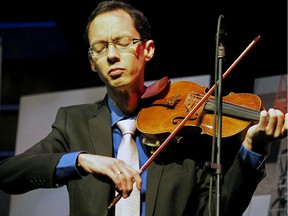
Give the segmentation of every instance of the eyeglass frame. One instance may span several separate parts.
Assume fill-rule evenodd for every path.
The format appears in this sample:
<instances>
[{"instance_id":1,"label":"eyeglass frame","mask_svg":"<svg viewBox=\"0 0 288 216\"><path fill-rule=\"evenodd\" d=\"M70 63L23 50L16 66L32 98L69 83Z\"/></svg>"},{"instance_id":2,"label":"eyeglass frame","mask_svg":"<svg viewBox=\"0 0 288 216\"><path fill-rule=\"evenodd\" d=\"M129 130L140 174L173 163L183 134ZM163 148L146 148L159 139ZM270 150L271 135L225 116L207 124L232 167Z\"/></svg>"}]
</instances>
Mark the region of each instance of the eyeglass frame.
<instances>
[{"instance_id":1,"label":"eyeglass frame","mask_svg":"<svg viewBox=\"0 0 288 216\"><path fill-rule=\"evenodd\" d=\"M101 57L105 55L106 53L107 55L108 49L111 43L115 48L116 50L120 52L130 48L131 47L136 44L136 43L145 41L146 39L137 38L133 38L127 37L128 38L132 41L132 44L125 47L120 48L120 49L113 43L117 41L117 40L109 42L108 41L105 47L106 50L103 53L99 54L95 51L93 47L91 45L88 49L88 56L93 57Z\"/></svg>"}]
</instances>

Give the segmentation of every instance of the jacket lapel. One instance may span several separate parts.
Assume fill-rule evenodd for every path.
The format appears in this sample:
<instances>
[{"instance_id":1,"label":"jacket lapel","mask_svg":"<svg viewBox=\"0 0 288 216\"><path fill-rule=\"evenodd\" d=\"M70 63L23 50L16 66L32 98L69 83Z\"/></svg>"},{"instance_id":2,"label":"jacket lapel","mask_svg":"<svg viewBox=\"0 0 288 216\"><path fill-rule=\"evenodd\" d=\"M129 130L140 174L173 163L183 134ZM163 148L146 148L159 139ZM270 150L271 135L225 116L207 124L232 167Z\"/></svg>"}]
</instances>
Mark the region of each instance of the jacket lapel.
<instances>
[{"instance_id":1,"label":"jacket lapel","mask_svg":"<svg viewBox=\"0 0 288 216\"><path fill-rule=\"evenodd\" d=\"M89 128L90 130L91 138L93 145L94 153L98 155L109 156L111 157L113 155L112 140L111 122L110 117L110 112L107 106L106 105L102 105L98 110L98 111L95 115L95 117L89 120Z\"/></svg>"},{"instance_id":2,"label":"jacket lapel","mask_svg":"<svg viewBox=\"0 0 288 216\"><path fill-rule=\"evenodd\" d=\"M98 108L93 115L96 116L88 121L91 137L92 143L94 151L93 154L105 156L113 156L112 139L111 124L110 115L110 111L106 105L103 105ZM99 179L95 177L97 181L94 181L94 194L97 200L96 201L101 207L101 211L99 208L97 211L97 215L105 216L109 215L107 211L113 196L114 199L114 188L110 183L105 183Z\"/></svg>"}]
</instances>

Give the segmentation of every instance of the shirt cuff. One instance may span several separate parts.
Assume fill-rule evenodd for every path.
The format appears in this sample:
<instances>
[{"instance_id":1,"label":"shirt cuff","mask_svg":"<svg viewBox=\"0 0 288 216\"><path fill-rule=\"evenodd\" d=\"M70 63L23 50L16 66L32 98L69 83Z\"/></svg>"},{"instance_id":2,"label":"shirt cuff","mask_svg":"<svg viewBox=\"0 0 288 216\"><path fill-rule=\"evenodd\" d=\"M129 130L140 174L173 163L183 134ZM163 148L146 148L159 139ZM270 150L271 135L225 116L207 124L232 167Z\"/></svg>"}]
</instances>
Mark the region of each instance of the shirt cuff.
<instances>
[{"instance_id":1,"label":"shirt cuff","mask_svg":"<svg viewBox=\"0 0 288 216\"><path fill-rule=\"evenodd\" d=\"M249 150L242 144L242 145L239 151L240 155L243 160L244 161L256 170L260 170L265 164L266 158L267 158L266 155L262 155L251 151Z\"/></svg>"},{"instance_id":2,"label":"shirt cuff","mask_svg":"<svg viewBox=\"0 0 288 216\"><path fill-rule=\"evenodd\" d=\"M77 167L77 159L80 153L87 153L83 151L78 151L80 152L75 152L64 154L60 159L56 167L55 176L56 174L56 179L57 183L63 183L69 180L79 179L87 175L86 173L82 172Z\"/></svg>"}]
</instances>

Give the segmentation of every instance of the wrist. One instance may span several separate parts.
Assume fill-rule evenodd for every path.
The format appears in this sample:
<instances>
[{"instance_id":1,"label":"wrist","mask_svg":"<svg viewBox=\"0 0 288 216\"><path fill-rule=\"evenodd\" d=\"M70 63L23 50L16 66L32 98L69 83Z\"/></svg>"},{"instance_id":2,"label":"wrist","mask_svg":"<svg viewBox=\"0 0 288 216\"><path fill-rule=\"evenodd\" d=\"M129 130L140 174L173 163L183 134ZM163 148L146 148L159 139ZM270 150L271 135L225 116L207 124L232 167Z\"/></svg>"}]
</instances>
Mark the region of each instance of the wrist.
<instances>
[{"instance_id":1,"label":"wrist","mask_svg":"<svg viewBox=\"0 0 288 216\"><path fill-rule=\"evenodd\" d=\"M76 165L77 170L81 176L85 176L88 175L88 171L87 173L83 167L82 167L81 163L81 159L83 154L87 154L85 153L80 153L77 158Z\"/></svg>"},{"instance_id":2,"label":"wrist","mask_svg":"<svg viewBox=\"0 0 288 216\"><path fill-rule=\"evenodd\" d=\"M248 138L246 138L243 142L243 144L247 150L263 155L267 155L267 145L266 145L263 143L258 143L252 142L252 140Z\"/></svg>"}]
</instances>

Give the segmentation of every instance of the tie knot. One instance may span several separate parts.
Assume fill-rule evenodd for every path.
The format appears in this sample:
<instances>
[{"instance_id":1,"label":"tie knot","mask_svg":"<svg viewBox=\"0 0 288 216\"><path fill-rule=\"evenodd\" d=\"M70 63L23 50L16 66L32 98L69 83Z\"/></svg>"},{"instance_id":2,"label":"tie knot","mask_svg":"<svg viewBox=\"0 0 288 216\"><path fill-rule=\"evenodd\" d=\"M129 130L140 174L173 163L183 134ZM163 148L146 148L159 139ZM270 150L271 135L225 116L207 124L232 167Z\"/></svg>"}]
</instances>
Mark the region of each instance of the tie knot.
<instances>
[{"instance_id":1,"label":"tie knot","mask_svg":"<svg viewBox=\"0 0 288 216\"><path fill-rule=\"evenodd\" d=\"M134 119L123 119L125 120L118 121L117 124L118 127L122 133L123 137L126 134L130 134L134 135L136 128L136 124Z\"/></svg>"}]
</instances>

